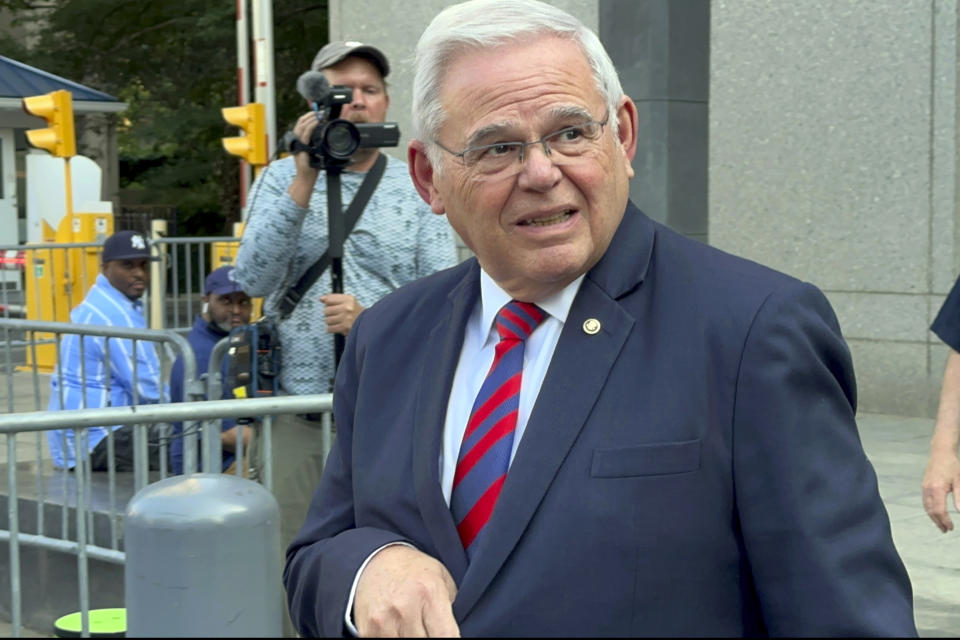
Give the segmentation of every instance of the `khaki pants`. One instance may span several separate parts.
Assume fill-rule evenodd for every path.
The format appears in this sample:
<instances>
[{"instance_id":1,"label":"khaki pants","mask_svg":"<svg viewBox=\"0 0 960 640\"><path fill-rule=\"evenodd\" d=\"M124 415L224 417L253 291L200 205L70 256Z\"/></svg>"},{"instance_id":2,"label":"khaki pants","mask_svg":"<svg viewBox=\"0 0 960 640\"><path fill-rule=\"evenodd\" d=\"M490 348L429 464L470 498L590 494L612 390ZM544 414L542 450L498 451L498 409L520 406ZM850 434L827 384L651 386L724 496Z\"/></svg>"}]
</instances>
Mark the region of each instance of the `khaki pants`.
<instances>
[{"instance_id":1,"label":"khaki pants","mask_svg":"<svg viewBox=\"0 0 960 640\"><path fill-rule=\"evenodd\" d=\"M281 567L283 566L287 547L303 525L308 507L320 480L325 460L323 455L321 422L308 421L292 414L277 415L273 420L271 432L272 471L273 475L272 492L280 507L280 530L281 546L277 551L281 556ZM257 429L250 445L250 461L261 483L266 484L261 427ZM284 612L283 629L285 637L296 637L289 615L286 601L282 608Z\"/></svg>"}]
</instances>

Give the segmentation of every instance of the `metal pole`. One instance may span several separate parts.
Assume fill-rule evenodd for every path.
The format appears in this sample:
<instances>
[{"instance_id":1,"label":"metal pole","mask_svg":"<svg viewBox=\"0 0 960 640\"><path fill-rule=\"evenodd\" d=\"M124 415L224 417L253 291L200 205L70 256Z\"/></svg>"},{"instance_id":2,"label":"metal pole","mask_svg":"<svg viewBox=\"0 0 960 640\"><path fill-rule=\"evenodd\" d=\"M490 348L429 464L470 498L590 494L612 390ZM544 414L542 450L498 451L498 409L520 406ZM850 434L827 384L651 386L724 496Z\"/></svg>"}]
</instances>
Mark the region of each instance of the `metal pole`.
<instances>
[{"instance_id":1,"label":"metal pole","mask_svg":"<svg viewBox=\"0 0 960 640\"><path fill-rule=\"evenodd\" d=\"M238 105L245 105L249 103L249 72L248 67L250 55L249 42L249 30L246 0L236 0L237 26L236 32L237 46L238 81ZM246 197L251 183L250 174L250 166L242 160L239 167L240 175L240 196L241 214L245 216Z\"/></svg>"},{"instance_id":2,"label":"metal pole","mask_svg":"<svg viewBox=\"0 0 960 640\"><path fill-rule=\"evenodd\" d=\"M268 158L272 157L276 146L276 116L273 25L272 0L252 0L253 14L253 32L255 48L254 54L256 75L255 94L255 101L265 104L267 143L267 154Z\"/></svg>"},{"instance_id":3,"label":"metal pole","mask_svg":"<svg viewBox=\"0 0 960 640\"><path fill-rule=\"evenodd\" d=\"M330 259L332 293L343 293L343 279L342 270L343 244L345 240L345 232L342 207L342 200L340 176L341 166L326 166L327 192L328 234L328 252ZM334 333L334 374L338 367L345 345L345 336L339 333ZM333 378L329 382L330 391L333 392Z\"/></svg>"}]
</instances>

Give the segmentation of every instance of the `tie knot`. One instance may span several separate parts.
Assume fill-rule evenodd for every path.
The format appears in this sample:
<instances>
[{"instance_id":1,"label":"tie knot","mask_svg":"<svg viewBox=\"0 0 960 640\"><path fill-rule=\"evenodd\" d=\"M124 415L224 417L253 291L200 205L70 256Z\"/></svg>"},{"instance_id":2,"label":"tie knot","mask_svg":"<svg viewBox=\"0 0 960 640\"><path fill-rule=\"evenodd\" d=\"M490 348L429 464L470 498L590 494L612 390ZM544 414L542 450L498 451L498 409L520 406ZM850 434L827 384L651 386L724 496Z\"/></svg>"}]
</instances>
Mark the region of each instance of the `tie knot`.
<instances>
[{"instance_id":1,"label":"tie knot","mask_svg":"<svg viewBox=\"0 0 960 640\"><path fill-rule=\"evenodd\" d=\"M545 312L533 303L523 302L513 300L503 306L496 317L496 327L501 340L525 340L536 328L545 317Z\"/></svg>"}]
</instances>

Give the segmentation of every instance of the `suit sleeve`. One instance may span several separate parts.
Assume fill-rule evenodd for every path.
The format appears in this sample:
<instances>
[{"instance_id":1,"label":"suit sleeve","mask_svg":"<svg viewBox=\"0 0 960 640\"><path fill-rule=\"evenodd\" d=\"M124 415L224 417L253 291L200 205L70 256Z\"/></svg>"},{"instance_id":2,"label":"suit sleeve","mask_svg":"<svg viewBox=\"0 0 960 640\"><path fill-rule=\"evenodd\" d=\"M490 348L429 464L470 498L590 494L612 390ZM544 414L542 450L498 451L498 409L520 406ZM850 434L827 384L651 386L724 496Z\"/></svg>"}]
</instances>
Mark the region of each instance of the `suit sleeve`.
<instances>
[{"instance_id":1,"label":"suit sleeve","mask_svg":"<svg viewBox=\"0 0 960 640\"><path fill-rule=\"evenodd\" d=\"M910 580L893 543L888 516L879 494L876 475L862 448L855 420L856 390L851 358L830 305L818 288L797 283L771 294L757 312L745 342L737 381L733 443L737 514L752 575L768 634L775 636L916 636Z\"/></svg>"},{"instance_id":2,"label":"suit sleeve","mask_svg":"<svg viewBox=\"0 0 960 640\"><path fill-rule=\"evenodd\" d=\"M941 340L955 351L960 351L960 278L958 278L941 307L930 328Z\"/></svg>"},{"instance_id":3,"label":"suit sleeve","mask_svg":"<svg viewBox=\"0 0 960 640\"><path fill-rule=\"evenodd\" d=\"M366 314L360 314L348 337L337 373L334 406L337 435L324 469L320 484L314 494L304 525L287 550L283 577L292 622L303 637L338 637L347 635L344 616L352 584L358 570L369 555L377 549L391 542L412 542L397 533L371 527L358 527L354 519L354 504L352 490L352 441L358 384L362 377L363 355L363 320Z\"/></svg>"}]
</instances>

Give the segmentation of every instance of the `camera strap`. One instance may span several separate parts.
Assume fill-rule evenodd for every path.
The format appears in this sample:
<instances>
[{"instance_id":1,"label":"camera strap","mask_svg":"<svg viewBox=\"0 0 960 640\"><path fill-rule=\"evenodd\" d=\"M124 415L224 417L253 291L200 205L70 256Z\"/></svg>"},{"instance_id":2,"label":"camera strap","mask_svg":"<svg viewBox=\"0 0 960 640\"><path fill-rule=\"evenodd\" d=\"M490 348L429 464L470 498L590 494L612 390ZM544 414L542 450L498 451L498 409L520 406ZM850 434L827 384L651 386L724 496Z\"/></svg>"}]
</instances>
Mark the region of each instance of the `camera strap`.
<instances>
[{"instance_id":1,"label":"camera strap","mask_svg":"<svg viewBox=\"0 0 960 640\"><path fill-rule=\"evenodd\" d=\"M387 159L385 154L379 153L376 161L368 172L345 213L345 237L349 235L363 211L385 170ZM294 286L289 288L279 302L278 309L281 319L286 319L297 305L307 291L330 265L329 251L324 251L320 258L303 274Z\"/></svg>"}]
</instances>

